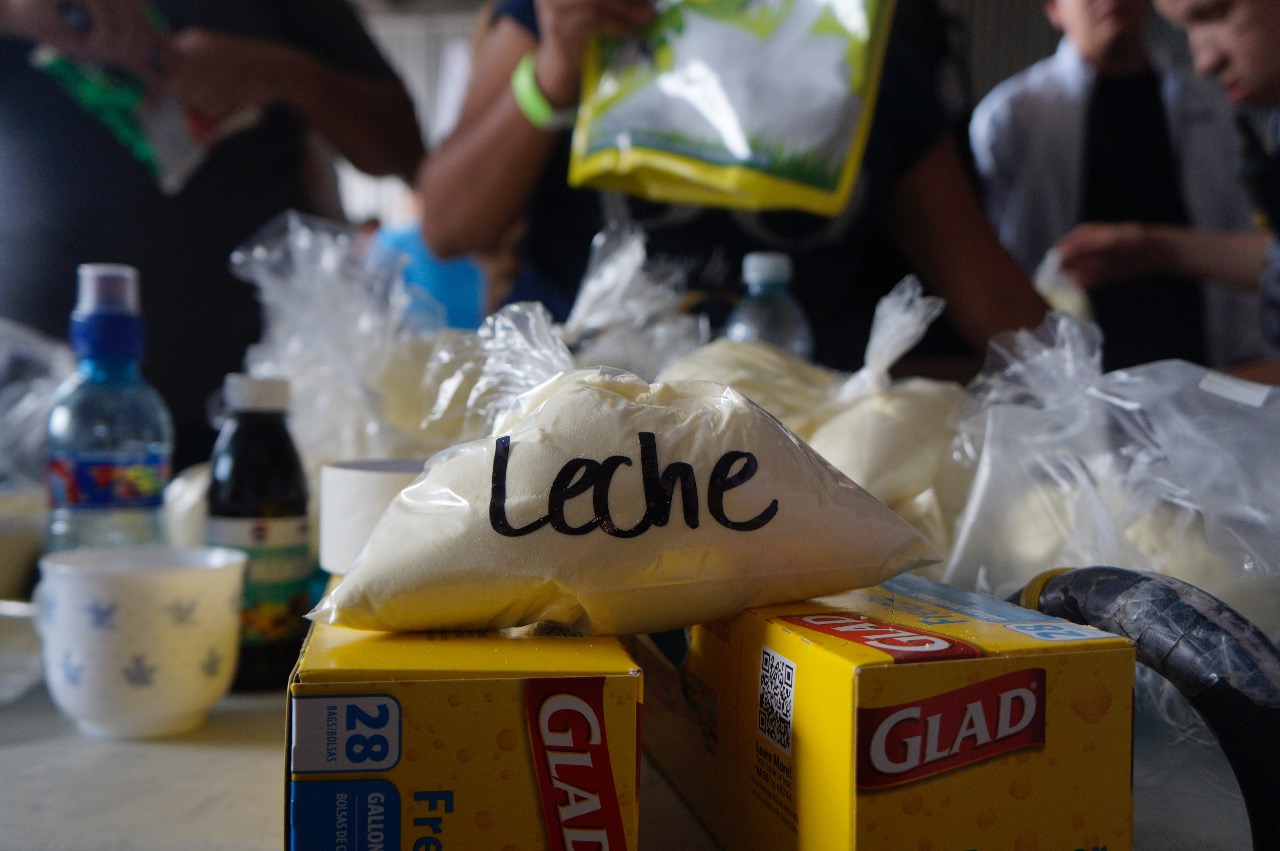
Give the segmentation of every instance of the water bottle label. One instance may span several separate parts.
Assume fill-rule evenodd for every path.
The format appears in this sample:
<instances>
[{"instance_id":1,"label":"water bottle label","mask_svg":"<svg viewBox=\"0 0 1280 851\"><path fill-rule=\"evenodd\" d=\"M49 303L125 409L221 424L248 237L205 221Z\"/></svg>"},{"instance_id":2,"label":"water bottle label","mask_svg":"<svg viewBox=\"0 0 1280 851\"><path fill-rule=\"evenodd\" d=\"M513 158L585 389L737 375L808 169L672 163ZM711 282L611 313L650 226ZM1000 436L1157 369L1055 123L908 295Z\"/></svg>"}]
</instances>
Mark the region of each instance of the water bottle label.
<instances>
[{"instance_id":1,"label":"water bottle label","mask_svg":"<svg viewBox=\"0 0 1280 851\"><path fill-rule=\"evenodd\" d=\"M148 453L132 456L109 453L76 453L61 451L50 454L47 463L47 476L50 506L54 508L90 509L157 508L162 504L163 490L170 477L169 456L156 453Z\"/></svg>"},{"instance_id":2,"label":"water bottle label","mask_svg":"<svg viewBox=\"0 0 1280 851\"><path fill-rule=\"evenodd\" d=\"M311 606L308 580L315 566L311 553L308 519L304 516L284 518L231 518L209 517L206 527L206 541L209 545L233 547L247 553L247 566L242 615L242 644L263 644L299 637L305 633L307 624L303 617Z\"/></svg>"}]
</instances>

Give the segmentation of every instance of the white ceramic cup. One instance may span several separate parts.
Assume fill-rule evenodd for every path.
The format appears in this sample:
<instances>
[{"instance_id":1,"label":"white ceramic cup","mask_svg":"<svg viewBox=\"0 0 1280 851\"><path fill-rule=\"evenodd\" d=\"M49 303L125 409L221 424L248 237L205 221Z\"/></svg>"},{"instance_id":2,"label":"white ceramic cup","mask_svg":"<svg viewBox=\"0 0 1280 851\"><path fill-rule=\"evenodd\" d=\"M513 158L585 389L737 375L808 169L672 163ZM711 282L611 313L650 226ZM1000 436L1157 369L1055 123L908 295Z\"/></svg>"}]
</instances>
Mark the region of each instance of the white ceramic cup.
<instances>
[{"instance_id":1,"label":"white ceramic cup","mask_svg":"<svg viewBox=\"0 0 1280 851\"><path fill-rule=\"evenodd\" d=\"M236 668L246 555L237 549L210 547L139 546L112 548L84 548L47 554L39 562L40 576L34 596L46 684L55 703L88 736L125 739L175 735L201 726L212 706L227 693Z\"/></svg>"}]
</instances>

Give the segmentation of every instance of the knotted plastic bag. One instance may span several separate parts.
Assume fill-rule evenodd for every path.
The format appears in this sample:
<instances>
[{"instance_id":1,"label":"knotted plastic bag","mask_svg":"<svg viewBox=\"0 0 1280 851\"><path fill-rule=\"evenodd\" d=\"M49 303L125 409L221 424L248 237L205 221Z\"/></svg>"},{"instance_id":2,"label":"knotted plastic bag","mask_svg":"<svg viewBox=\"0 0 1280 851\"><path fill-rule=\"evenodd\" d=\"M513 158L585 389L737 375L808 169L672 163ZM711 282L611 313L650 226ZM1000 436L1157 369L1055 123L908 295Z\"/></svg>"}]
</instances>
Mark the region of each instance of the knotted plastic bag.
<instances>
[{"instance_id":1,"label":"knotted plastic bag","mask_svg":"<svg viewBox=\"0 0 1280 851\"><path fill-rule=\"evenodd\" d=\"M1164 573L1191 583L1225 600L1273 635L1280 631L1280 552L1273 531L1278 521L1273 485L1280 473L1269 446L1280 425L1280 398L1268 387L1238 380L1183 361L1164 361L1103 374L1100 365L1101 342L1096 326L1056 312L1036 331L997 336L982 376L971 385L981 409L962 424L962 447L976 459L975 482L957 529L957 542L947 565L946 581L1005 597L1041 571L1055 567L1099 564Z\"/></svg>"},{"instance_id":2,"label":"knotted plastic bag","mask_svg":"<svg viewBox=\"0 0 1280 851\"><path fill-rule=\"evenodd\" d=\"M566 343L572 348L575 365L584 368L603 365L624 369L652 381L667 365L711 339L710 325L706 318L685 312L686 272L678 264L652 260L647 255L644 230L632 221L625 205L610 202L607 222L594 239L588 268L562 331Z\"/></svg>"},{"instance_id":3,"label":"knotted plastic bag","mask_svg":"<svg viewBox=\"0 0 1280 851\"><path fill-rule=\"evenodd\" d=\"M498 629L551 621L585 633L625 634L677 628L728 616L751 606L804 599L877 583L938 558L922 536L827 463L758 406L724 385L694 381L651 384L625 371L598 369L566 371L520 397L496 422L493 436L452 447L430 458L422 475L392 502L351 569L310 616L323 622L379 630Z\"/></svg>"},{"instance_id":4,"label":"knotted plastic bag","mask_svg":"<svg viewBox=\"0 0 1280 851\"><path fill-rule=\"evenodd\" d=\"M919 377L893 380L889 370L922 339L929 325L944 309L943 299L924 295L919 280L908 276L878 303L865 357L865 365L836 388L815 420L807 441L821 455L922 532L939 551L945 554L950 548L955 521L965 505L971 480L971 467L957 459L953 451L958 421L974 402L968 392L958 383Z\"/></svg>"},{"instance_id":5,"label":"knotted plastic bag","mask_svg":"<svg viewBox=\"0 0 1280 851\"><path fill-rule=\"evenodd\" d=\"M659 379L703 379L725 383L767 409L834 466L926 535L935 548L944 555L950 546L955 519L963 508L969 486L971 465L959 462L951 449L957 435L956 422L973 402L966 390L956 383L922 378L893 380L889 370L917 343L943 308L942 299L925 295L917 278L907 277L877 304L863 368L850 375L820 367L763 342L741 343L721 339L688 354L666 368Z\"/></svg>"}]
</instances>

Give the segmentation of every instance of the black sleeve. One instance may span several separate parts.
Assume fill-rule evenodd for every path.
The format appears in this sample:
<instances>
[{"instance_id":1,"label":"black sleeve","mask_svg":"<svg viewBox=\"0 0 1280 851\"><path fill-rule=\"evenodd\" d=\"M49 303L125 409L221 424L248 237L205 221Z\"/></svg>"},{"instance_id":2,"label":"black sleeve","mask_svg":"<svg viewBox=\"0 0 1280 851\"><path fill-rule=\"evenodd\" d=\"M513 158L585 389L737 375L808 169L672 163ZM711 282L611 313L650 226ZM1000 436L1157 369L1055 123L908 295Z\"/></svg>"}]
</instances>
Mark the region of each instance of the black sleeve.
<instances>
[{"instance_id":1,"label":"black sleeve","mask_svg":"<svg viewBox=\"0 0 1280 851\"><path fill-rule=\"evenodd\" d=\"M948 130L940 98L923 62L909 45L891 37L886 53L864 165L874 183L890 184L916 164Z\"/></svg>"},{"instance_id":2,"label":"black sleeve","mask_svg":"<svg viewBox=\"0 0 1280 851\"><path fill-rule=\"evenodd\" d=\"M372 38L359 15L347 0L281 0L282 19L285 39L321 59L348 72L366 76L392 78L398 76Z\"/></svg>"},{"instance_id":3,"label":"black sleeve","mask_svg":"<svg viewBox=\"0 0 1280 851\"><path fill-rule=\"evenodd\" d=\"M531 33L535 38L539 38L539 29L536 14L536 9L533 0L502 0L497 5L493 14L493 22L502 17L510 17Z\"/></svg>"}]
</instances>

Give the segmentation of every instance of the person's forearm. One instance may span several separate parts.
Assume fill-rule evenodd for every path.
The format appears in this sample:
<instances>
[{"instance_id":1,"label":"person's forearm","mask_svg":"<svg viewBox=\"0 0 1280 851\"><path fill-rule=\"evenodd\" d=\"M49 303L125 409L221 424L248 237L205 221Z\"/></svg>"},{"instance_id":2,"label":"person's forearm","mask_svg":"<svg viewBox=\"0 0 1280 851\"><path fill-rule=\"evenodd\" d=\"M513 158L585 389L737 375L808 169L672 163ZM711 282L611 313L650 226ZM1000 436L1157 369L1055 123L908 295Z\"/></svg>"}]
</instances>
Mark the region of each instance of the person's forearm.
<instances>
[{"instance_id":1,"label":"person's forearm","mask_svg":"<svg viewBox=\"0 0 1280 851\"><path fill-rule=\"evenodd\" d=\"M1162 271L1217 283L1242 291L1256 291L1264 264L1268 235L1262 232L1227 232L1162 225L1149 225L1144 227L1147 244L1145 249L1152 257L1151 265Z\"/></svg>"},{"instance_id":2,"label":"person's forearm","mask_svg":"<svg viewBox=\"0 0 1280 851\"><path fill-rule=\"evenodd\" d=\"M40 40L44 34L39 30L48 28L57 21L54 12L54 4L51 0L41 3L36 3L31 0L0 0L0 37L15 37L28 40Z\"/></svg>"},{"instance_id":3,"label":"person's forearm","mask_svg":"<svg viewBox=\"0 0 1280 851\"><path fill-rule=\"evenodd\" d=\"M889 197L888 220L902 252L932 291L946 299L948 316L976 352L984 352L991 336L998 332L1039 327L1048 306L1035 292L1029 278L999 242L975 197L951 141L944 137L915 166L899 179Z\"/></svg>"},{"instance_id":4,"label":"person's forearm","mask_svg":"<svg viewBox=\"0 0 1280 851\"><path fill-rule=\"evenodd\" d=\"M557 142L558 132L536 128L520 110L511 91L511 72L521 55L538 46L529 33L507 18L496 23L484 45L458 125L424 163L418 178L424 238L435 252L445 257L495 248L523 216L529 200Z\"/></svg>"},{"instance_id":5,"label":"person's forearm","mask_svg":"<svg viewBox=\"0 0 1280 851\"><path fill-rule=\"evenodd\" d=\"M352 75L290 48L282 48L275 100L290 107L359 170L372 175L395 175L411 184L425 150L412 102L398 80Z\"/></svg>"},{"instance_id":6,"label":"person's forearm","mask_svg":"<svg viewBox=\"0 0 1280 851\"><path fill-rule=\"evenodd\" d=\"M1037 328L1044 320L1049 306L1035 291L1027 275L993 236L988 243L985 235L974 235L975 241L968 247L920 262L921 273L946 300L949 314L956 327L976 352L983 353L992 336L998 333ZM959 240L971 239L957 234Z\"/></svg>"},{"instance_id":7,"label":"person's forearm","mask_svg":"<svg viewBox=\"0 0 1280 851\"><path fill-rule=\"evenodd\" d=\"M1231 366L1225 369L1227 373L1239 378L1264 384L1273 385L1280 385L1280 358L1267 358L1248 362Z\"/></svg>"},{"instance_id":8,"label":"person's forearm","mask_svg":"<svg viewBox=\"0 0 1280 851\"><path fill-rule=\"evenodd\" d=\"M12 8L12 0L0 0L0 37L11 36L20 36L24 35L18 31L16 22Z\"/></svg>"},{"instance_id":9,"label":"person's forearm","mask_svg":"<svg viewBox=\"0 0 1280 851\"><path fill-rule=\"evenodd\" d=\"M535 186L548 160L557 134L533 127L520 111L510 93L502 93L492 109L478 118L476 124L446 141L424 164L417 181L423 209L422 222L425 239L433 250L445 257L493 248L524 213Z\"/></svg>"}]
</instances>

